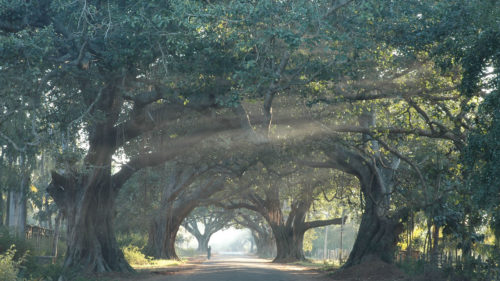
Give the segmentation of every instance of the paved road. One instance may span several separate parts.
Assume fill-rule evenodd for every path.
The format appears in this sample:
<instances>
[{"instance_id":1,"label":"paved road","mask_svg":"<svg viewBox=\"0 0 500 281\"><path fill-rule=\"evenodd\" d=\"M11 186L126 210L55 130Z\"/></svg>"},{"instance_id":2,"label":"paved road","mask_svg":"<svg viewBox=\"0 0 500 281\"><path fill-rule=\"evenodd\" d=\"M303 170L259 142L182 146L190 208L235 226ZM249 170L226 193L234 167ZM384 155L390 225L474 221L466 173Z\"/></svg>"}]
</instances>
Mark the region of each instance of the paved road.
<instances>
[{"instance_id":1,"label":"paved road","mask_svg":"<svg viewBox=\"0 0 500 281\"><path fill-rule=\"evenodd\" d=\"M215 256L210 261L206 261L189 270L181 271L171 275L166 276L158 280L173 281L263 281L321 281L325 280L321 274L303 267L290 265L281 265L273 264L266 260L243 256L231 256L225 255L223 256Z\"/></svg>"}]
</instances>

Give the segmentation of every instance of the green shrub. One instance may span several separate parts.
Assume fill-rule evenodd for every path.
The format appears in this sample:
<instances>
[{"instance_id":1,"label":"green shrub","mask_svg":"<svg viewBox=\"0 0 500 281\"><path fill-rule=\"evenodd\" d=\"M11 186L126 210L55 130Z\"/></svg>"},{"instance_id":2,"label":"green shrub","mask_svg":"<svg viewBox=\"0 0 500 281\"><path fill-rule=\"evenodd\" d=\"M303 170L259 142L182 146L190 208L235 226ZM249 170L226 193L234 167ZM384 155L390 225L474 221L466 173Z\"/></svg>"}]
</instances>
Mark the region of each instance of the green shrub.
<instances>
[{"instance_id":1,"label":"green shrub","mask_svg":"<svg viewBox=\"0 0 500 281\"><path fill-rule=\"evenodd\" d=\"M17 280L20 267L23 260L22 258L17 260L14 259L16 253L15 246L13 245L1 255L0 253L0 281L8 281Z\"/></svg>"},{"instance_id":2,"label":"green shrub","mask_svg":"<svg viewBox=\"0 0 500 281\"><path fill-rule=\"evenodd\" d=\"M8 228L2 227L0 230L0 254L8 251L14 244L16 249L14 257L14 260L19 260L20 258L25 256L28 251L31 252L30 248L24 237L19 237L11 233Z\"/></svg>"},{"instance_id":3,"label":"green shrub","mask_svg":"<svg viewBox=\"0 0 500 281\"><path fill-rule=\"evenodd\" d=\"M127 246L122 248L125 258L131 265L146 265L150 264L151 260L151 258L144 255L139 247L133 245L129 245Z\"/></svg>"},{"instance_id":4,"label":"green shrub","mask_svg":"<svg viewBox=\"0 0 500 281\"><path fill-rule=\"evenodd\" d=\"M30 258L27 263L25 272L21 272L20 276L28 280L32 281L36 280L51 281L56 281L62 273L63 271L62 263L50 264L40 264L36 262L34 258Z\"/></svg>"},{"instance_id":5,"label":"green shrub","mask_svg":"<svg viewBox=\"0 0 500 281\"><path fill-rule=\"evenodd\" d=\"M429 267L431 266L428 264L423 260L415 260L409 259L411 260L407 260L400 262L396 263L398 267L404 271L407 275L414 276L422 274L425 270L426 266Z\"/></svg>"}]
</instances>

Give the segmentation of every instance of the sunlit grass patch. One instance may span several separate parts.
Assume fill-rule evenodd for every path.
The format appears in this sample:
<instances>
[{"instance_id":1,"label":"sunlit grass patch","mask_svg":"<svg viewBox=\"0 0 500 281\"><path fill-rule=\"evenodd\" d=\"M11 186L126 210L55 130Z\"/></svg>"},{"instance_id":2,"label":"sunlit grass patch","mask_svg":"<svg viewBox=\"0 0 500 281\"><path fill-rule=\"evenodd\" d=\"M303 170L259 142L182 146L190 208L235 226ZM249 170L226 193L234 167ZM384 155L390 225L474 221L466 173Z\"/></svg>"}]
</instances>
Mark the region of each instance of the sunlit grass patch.
<instances>
[{"instance_id":1,"label":"sunlit grass patch","mask_svg":"<svg viewBox=\"0 0 500 281\"><path fill-rule=\"evenodd\" d=\"M168 267L173 266L177 266L181 265L185 263L185 260L175 260L160 259L156 260L149 260L148 264L141 263L143 264L132 264L132 266L136 269L151 269Z\"/></svg>"},{"instance_id":2,"label":"sunlit grass patch","mask_svg":"<svg viewBox=\"0 0 500 281\"><path fill-rule=\"evenodd\" d=\"M309 259L305 261L300 261L292 263L290 264L296 265L300 265L302 266L314 268L326 271L330 271L333 270L338 269L341 265L338 260L334 261L335 260L327 260L313 259Z\"/></svg>"},{"instance_id":3,"label":"sunlit grass patch","mask_svg":"<svg viewBox=\"0 0 500 281\"><path fill-rule=\"evenodd\" d=\"M337 261L327 260L327 261L315 259L308 259L308 260L289 263L287 264L290 265L296 265L306 267L313 269L318 269L324 271L329 271L337 269L341 266L340 265Z\"/></svg>"},{"instance_id":4,"label":"sunlit grass patch","mask_svg":"<svg viewBox=\"0 0 500 281\"><path fill-rule=\"evenodd\" d=\"M138 265L149 265L151 261L151 258L144 255L141 251L137 246L129 245L130 246L123 247L122 250L124 254L125 258L128 262L130 264L133 266Z\"/></svg>"}]
</instances>

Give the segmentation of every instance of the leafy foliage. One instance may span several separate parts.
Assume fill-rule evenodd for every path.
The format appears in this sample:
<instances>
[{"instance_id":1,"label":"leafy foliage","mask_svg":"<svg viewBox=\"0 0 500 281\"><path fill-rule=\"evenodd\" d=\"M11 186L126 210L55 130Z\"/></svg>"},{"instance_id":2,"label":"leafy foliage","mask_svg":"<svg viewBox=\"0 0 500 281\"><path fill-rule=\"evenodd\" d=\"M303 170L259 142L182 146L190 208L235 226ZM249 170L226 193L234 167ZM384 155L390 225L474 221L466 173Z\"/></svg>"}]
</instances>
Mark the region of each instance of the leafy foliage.
<instances>
[{"instance_id":1,"label":"leafy foliage","mask_svg":"<svg viewBox=\"0 0 500 281\"><path fill-rule=\"evenodd\" d=\"M17 276L22 263L22 259L14 260L14 256L16 252L15 247L16 246L11 246L8 250L1 254L0 255L0 280L17 280Z\"/></svg>"}]
</instances>

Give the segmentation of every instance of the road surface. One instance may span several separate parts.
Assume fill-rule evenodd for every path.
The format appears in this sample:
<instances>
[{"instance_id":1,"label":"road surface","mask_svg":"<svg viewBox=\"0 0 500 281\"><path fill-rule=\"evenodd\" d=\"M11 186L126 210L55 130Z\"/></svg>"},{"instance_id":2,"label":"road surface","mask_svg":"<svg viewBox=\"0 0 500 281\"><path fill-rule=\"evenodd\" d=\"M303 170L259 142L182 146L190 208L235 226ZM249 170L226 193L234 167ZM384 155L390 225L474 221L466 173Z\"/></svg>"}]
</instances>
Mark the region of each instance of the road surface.
<instances>
[{"instance_id":1,"label":"road surface","mask_svg":"<svg viewBox=\"0 0 500 281\"><path fill-rule=\"evenodd\" d=\"M269 262L269 260L260 259L253 257L232 255L216 255L210 261L205 261L187 270L181 270L173 274L169 274L163 277L158 276L155 280L176 281L269 281L322 281L326 280L323 275L317 272L301 266L274 264Z\"/></svg>"}]
</instances>

